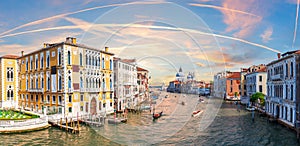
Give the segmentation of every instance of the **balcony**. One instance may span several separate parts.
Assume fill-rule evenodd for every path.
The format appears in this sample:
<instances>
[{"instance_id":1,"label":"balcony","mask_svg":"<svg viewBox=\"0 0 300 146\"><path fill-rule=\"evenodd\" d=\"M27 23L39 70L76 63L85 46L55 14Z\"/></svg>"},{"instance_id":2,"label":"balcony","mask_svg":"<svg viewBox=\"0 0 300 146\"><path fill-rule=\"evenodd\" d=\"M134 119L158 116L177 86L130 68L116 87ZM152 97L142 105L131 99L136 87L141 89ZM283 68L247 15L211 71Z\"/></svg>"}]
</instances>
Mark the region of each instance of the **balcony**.
<instances>
[{"instance_id":1,"label":"balcony","mask_svg":"<svg viewBox=\"0 0 300 146\"><path fill-rule=\"evenodd\" d=\"M270 100L272 102L278 103L282 103L282 99L279 97L266 96L266 100Z\"/></svg>"},{"instance_id":2,"label":"balcony","mask_svg":"<svg viewBox=\"0 0 300 146\"><path fill-rule=\"evenodd\" d=\"M89 90L88 88L88 92L100 92L100 88L90 88Z\"/></svg>"},{"instance_id":3,"label":"balcony","mask_svg":"<svg viewBox=\"0 0 300 146\"><path fill-rule=\"evenodd\" d=\"M79 91L82 92L86 92L87 89L83 88L80 88Z\"/></svg>"},{"instance_id":4,"label":"balcony","mask_svg":"<svg viewBox=\"0 0 300 146\"><path fill-rule=\"evenodd\" d=\"M28 92L41 93L45 92L44 91L44 88L31 88L27 90L29 91Z\"/></svg>"},{"instance_id":5,"label":"balcony","mask_svg":"<svg viewBox=\"0 0 300 146\"><path fill-rule=\"evenodd\" d=\"M73 93L74 91L74 89L73 88L69 88L68 91L68 93Z\"/></svg>"},{"instance_id":6,"label":"balcony","mask_svg":"<svg viewBox=\"0 0 300 146\"><path fill-rule=\"evenodd\" d=\"M271 79L274 80L283 80L284 78L283 79L283 74L278 74L271 76Z\"/></svg>"}]
</instances>

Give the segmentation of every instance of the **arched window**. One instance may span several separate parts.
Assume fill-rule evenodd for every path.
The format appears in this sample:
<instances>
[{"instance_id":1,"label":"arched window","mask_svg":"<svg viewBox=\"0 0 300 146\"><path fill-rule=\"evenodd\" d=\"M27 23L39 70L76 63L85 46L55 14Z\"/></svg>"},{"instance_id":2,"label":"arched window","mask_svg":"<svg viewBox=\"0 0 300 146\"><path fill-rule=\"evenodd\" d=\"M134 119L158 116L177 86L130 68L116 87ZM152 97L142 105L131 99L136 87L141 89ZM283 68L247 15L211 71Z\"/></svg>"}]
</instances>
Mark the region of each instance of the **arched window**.
<instances>
[{"instance_id":1,"label":"arched window","mask_svg":"<svg viewBox=\"0 0 300 146\"><path fill-rule=\"evenodd\" d=\"M88 78L86 78L86 88L89 88Z\"/></svg>"},{"instance_id":2,"label":"arched window","mask_svg":"<svg viewBox=\"0 0 300 146\"><path fill-rule=\"evenodd\" d=\"M103 59L102 57L102 67L104 70L105 66L104 57Z\"/></svg>"},{"instance_id":3,"label":"arched window","mask_svg":"<svg viewBox=\"0 0 300 146\"><path fill-rule=\"evenodd\" d=\"M92 79L90 77L89 84L90 88L92 88Z\"/></svg>"},{"instance_id":4,"label":"arched window","mask_svg":"<svg viewBox=\"0 0 300 146\"><path fill-rule=\"evenodd\" d=\"M88 65L88 55L86 55L86 65Z\"/></svg>"},{"instance_id":5,"label":"arched window","mask_svg":"<svg viewBox=\"0 0 300 146\"><path fill-rule=\"evenodd\" d=\"M83 88L83 80L81 76L80 79L80 88Z\"/></svg>"},{"instance_id":6,"label":"arched window","mask_svg":"<svg viewBox=\"0 0 300 146\"><path fill-rule=\"evenodd\" d=\"M48 77L47 82L47 89L50 90L50 77Z\"/></svg>"},{"instance_id":7,"label":"arched window","mask_svg":"<svg viewBox=\"0 0 300 146\"><path fill-rule=\"evenodd\" d=\"M35 64L35 69L38 69L38 57L36 55L35 61L36 59Z\"/></svg>"},{"instance_id":8,"label":"arched window","mask_svg":"<svg viewBox=\"0 0 300 146\"><path fill-rule=\"evenodd\" d=\"M44 57L42 55L41 58L40 68L43 68L44 66L43 67L44 63Z\"/></svg>"},{"instance_id":9,"label":"arched window","mask_svg":"<svg viewBox=\"0 0 300 146\"><path fill-rule=\"evenodd\" d=\"M94 66L95 65L94 62L94 57L92 57L92 65Z\"/></svg>"},{"instance_id":10,"label":"arched window","mask_svg":"<svg viewBox=\"0 0 300 146\"><path fill-rule=\"evenodd\" d=\"M71 65L71 54L69 50L68 53L68 65Z\"/></svg>"},{"instance_id":11,"label":"arched window","mask_svg":"<svg viewBox=\"0 0 300 146\"><path fill-rule=\"evenodd\" d=\"M61 65L62 59L61 52L59 48L58 53L58 65ZM68 53L68 55L69 55L69 54Z\"/></svg>"},{"instance_id":12,"label":"arched window","mask_svg":"<svg viewBox=\"0 0 300 146\"><path fill-rule=\"evenodd\" d=\"M38 86L38 78L36 78L36 87L35 87L37 90Z\"/></svg>"},{"instance_id":13,"label":"arched window","mask_svg":"<svg viewBox=\"0 0 300 146\"><path fill-rule=\"evenodd\" d=\"M91 58L91 56L89 56L89 65L92 65Z\"/></svg>"},{"instance_id":14,"label":"arched window","mask_svg":"<svg viewBox=\"0 0 300 146\"><path fill-rule=\"evenodd\" d=\"M59 82L58 89L61 90L62 88L62 78L60 74L59 78Z\"/></svg>"},{"instance_id":15,"label":"arched window","mask_svg":"<svg viewBox=\"0 0 300 146\"><path fill-rule=\"evenodd\" d=\"M71 77L69 75L68 80L68 88L69 88L73 87L71 85Z\"/></svg>"},{"instance_id":16,"label":"arched window","mask_svg":"<svg viewBox=\"0 0 300 146\"><path fill-rule=\"evenodd\" d=\"M13 100L14 94L13 90L12 89L10 93L11 95L10 94L11 100Z\"/></svg>"},{"instance_id":17,"label":"arched window","mask_svg":"<svg viewBox=\"0 0 300 146\"><path fill-rule=\"evenodd\" d=\"M44 78L42 76L41 83L41 87L43 90L44 86Z\"/></svg>"},{"instance_id":18,"label":"arched window","mask_svg":"<svg viewBox=\"0 0 300 146\"><path fill-rule=\"evenodd\" d=\"M7 81L13 81L13 68L7 68Z\"/></svg>"},{"instance_id":19,"label":"arched window","mask_svg":"<svg viewBox=\"0 0 300 146\"><path fill-rule=\"evenodd\" d=\"M10 72L11 71L7 70L7 80L10 81Z\"/></svg>"},{"instance_id":20,"label":"arched window","mask_svg":"<svg viewBox=\"0 0 300 146\"><path fill-rule=\"evenodd\" d=\"M82 53L80 53L80 66L83 66L82 59Z\"/></svg>"},{"instance_id":21,"label":"arched window","mask_svg":"<svg viewBox=\"0 0 300 146\"><path fill-rule=\"evenodd\" d=\"M45 67L49 67L50 65L50 57L51 56L47 55L46 65L48 65Z\"/></svg>"},{"instance_id":22,"label":"arched window","mask_svg":"<svg viewBox=\"0 0 300 146\"><path fill-rule=\"evenodd\" d=\"M100 57L98 57L98 67L100 67Z\"/></svg>"},{"instance_id":23,"label":"arched window","mask_svg":"<svg viewBox=\"0 0 300 146\"><path fill-rule=\"evenodd\" d=\"M112 89L112 80L110 78L110 89Z\"/></svg>"}]
</instances>

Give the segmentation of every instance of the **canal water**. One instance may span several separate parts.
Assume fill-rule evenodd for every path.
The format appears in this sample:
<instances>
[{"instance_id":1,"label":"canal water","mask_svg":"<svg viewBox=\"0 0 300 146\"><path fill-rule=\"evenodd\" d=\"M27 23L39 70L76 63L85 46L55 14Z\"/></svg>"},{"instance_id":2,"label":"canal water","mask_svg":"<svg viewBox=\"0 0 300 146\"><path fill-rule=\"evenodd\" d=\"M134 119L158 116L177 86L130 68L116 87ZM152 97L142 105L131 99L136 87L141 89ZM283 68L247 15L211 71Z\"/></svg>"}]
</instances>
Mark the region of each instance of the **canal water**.
<instances>
[{"instance_id":1,"label":"canal water","mask_svg":"<svg viewBox=\"0 0 300 146\"><path fill-rule=\"evenodd\" d=\"M251 113L242 109L245 108L241 106L242 110L238 111L236 105L229 102L223 102L219 111L211 124L205 130L199 130L198 122L201 121L201 116L199 117L191 118L177 131L169 137L157 143L152 143L144 142L139 140L135 141L132 139L132 135L136 135L136 130L140 129L127 129L128 125L132 127L148 127L152 125L159 125L164 119L152 122L150 113L134 114L130 114L128 115L130 119L127 124L113 125L106 125L102 127L94 127L82 126L80 134L71 134L52 127L44 130L19 134L4 134L0 135L0 145L85 145L83 146L90 145L105 145L148 145L152 144L157 145L256 145L254 146L263 145L291 145L289 146L300 145L297 141L295 132L279 124L268 122L267 118L255 113L254 121L252 122ZM113 129L120 133L126 133L119 137L126 140L127 135L131 142L121 143L116 143L116 140L111 140L108 138L112 135L108 132ZM165 131L170 130L176 126L171 127L165 127L157 129L157 131L150 134L155 135L159 135ZM143 138L144 134L141 134L135 138L138 139ZM176 119L172 120L167 122L177 123Z\"/></svg>"}]
</instances>

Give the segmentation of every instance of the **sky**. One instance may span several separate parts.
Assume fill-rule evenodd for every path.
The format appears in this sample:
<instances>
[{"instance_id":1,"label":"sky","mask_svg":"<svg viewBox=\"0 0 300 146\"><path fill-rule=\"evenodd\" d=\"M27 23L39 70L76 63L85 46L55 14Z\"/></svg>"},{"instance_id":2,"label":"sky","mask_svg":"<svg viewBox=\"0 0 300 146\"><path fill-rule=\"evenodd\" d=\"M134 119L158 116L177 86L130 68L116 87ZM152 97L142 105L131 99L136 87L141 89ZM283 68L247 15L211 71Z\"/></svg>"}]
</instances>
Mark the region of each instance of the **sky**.
<instances>
[{"instance_id":1,"label":"sky","mask_svg":"<svg viewBox=\"0 0 300 146\"><path fill-rule=\"evenodd\" d=\"M184 0L162 0L142 1L120 0L74 0L70 1L52 0L25 0L11 0L9 1L0 1L0 56L8 54L20 55L21 50L26 53L42 48L43 43L56 43L65 41L65 37L76 37L79 43L102 50L106 46L118 57L136 59L138 65L150 71L152 85L161 85L175 79L176 73L181 66L185 75L193 71L197 80L211 81L216 73L224 70L239 71L252 65L267 64L277 58L277 54L298 49L300 44L299 27L298 22L299 0Z\"/></svg>"}]
</instances>

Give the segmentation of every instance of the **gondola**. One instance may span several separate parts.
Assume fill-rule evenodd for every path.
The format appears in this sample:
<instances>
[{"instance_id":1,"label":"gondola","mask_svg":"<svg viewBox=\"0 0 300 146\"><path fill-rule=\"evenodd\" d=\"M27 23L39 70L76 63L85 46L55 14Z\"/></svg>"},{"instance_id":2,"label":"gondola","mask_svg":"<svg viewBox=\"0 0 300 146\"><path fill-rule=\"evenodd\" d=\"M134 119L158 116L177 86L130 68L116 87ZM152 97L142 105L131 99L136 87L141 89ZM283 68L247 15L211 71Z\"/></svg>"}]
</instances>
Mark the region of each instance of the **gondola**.
<instances>
[{"instance_id":1,"label":"gondola","mask_svg":"<svg viewBox=\"0 0 300 146\"><path fill-rule=\"evenodd\" d=\"M153 119L157 119L161 117L163 112L162 110L160 113L159 113L154 114L153 112Z\"/></svg>"}]
</instances>

